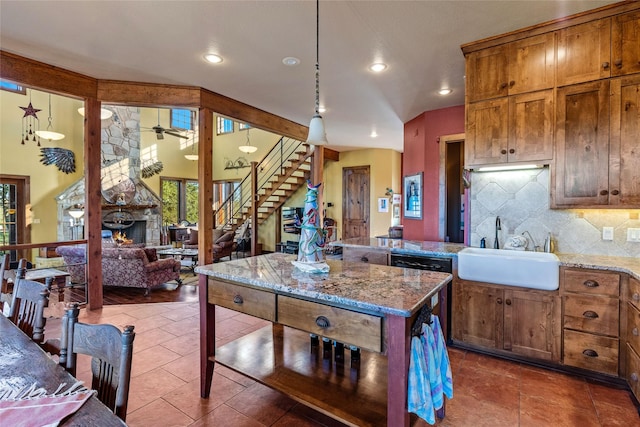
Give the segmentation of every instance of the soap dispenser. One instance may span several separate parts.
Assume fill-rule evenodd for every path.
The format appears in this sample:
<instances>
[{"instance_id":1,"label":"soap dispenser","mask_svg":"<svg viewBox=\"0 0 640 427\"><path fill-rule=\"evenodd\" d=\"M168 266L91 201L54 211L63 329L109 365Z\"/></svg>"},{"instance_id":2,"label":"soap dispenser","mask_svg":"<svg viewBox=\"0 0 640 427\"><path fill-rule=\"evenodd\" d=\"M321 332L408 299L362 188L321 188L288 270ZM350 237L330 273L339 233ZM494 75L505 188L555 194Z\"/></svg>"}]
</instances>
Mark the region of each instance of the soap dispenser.
<instances>
[{"instance_id":1,"label":"soap dispenser","mask_svg":"<svg viewBox=\"0 0 640 427\"><path fill-rule=\"evenodd\" d=\"M553 252L553 248L552 237L551 233L548 233L548 235L546 239L545 238L544 248L544 252L550 253Z\"/></svg>"},{"instance_id":2,"label":"soap dispenser","mask_svg":"<svg viewBox=\"0 0 640 427\"><path fill-rule=\"evenodd\" d=\"M486 239L484 236L480 241L480 248L486 248Z\"/></svg>"}]
</instances>

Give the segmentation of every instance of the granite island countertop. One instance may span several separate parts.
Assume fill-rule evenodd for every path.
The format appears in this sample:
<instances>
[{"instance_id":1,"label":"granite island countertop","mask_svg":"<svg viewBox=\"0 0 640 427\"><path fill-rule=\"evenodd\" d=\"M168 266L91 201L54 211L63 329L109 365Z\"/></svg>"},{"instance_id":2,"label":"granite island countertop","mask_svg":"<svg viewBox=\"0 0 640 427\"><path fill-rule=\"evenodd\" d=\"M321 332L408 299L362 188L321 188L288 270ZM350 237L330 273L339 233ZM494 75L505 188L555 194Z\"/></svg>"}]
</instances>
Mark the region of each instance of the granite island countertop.
<instances>
[{"instance_id":1,"label":"granite island countertop","mask_svg":"<svg viewBox=\"0 0 640 427\"><path fill-rule=\"evenodd\" d=\"M453 279L451 274L355 262L344 262L340 260L326 260L330 268L329 273L305 273L295 268L291 262L297 259L296 255L279 253L269 254L195 267L195 272L206 276L234 282L256 288L269 290L278 294L295 296L333 306L347 308L379 315L390 314L409 318L415 313L442 288Z\"/></svg>"},{"instance_id":2,"label":"granite island countertop","mask_svg":"<svg viewBox=\"0 0 640 427\"><path fill-rule=\"evenodd\" d=\"M366 238L355 238L332 242L330 245L344 247L367 247L375 249L387 249L393 254L399 254L425 256L450 257L457 261L457 252L468 246L458 243L423 241L416 241L378 237L372 238ZM633 257L561 253L556 253L560 261L560 266L611 271L626 273L640 281L640 258ZM455 270L458 262L454 262Z\"/></svg>"}]
</instances>

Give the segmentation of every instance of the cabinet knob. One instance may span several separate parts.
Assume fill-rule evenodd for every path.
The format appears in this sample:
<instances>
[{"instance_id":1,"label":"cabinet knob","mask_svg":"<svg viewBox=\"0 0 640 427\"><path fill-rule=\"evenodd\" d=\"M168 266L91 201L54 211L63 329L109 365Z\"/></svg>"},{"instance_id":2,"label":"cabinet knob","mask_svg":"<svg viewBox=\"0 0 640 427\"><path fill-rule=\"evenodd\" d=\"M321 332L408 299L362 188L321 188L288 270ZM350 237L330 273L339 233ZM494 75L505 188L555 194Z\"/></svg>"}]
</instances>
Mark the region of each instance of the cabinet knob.
<instances>
[{"instance_id":1,"label":"cabinet knob","mask_svg":"<svg viewBox=\"0 0 640 427\"><path fill-rule=\"evenodd\" d=\"M638 336L639 334L638 328L634 328L632 329L632 333L634 336Z\"/></svg>"},{"instance_id":2,"label":"cabinet knob","mask_svg":"<svg viewBox=\"0 0 640 427\"><path fill-rule=\"evenodd\" d=\"M324 329L328 328L330 325L329 319L327 317L323 316L318 316L316 319L316 325L321 328Z\"/></svg>"},{"instance_id":3,"label":"cabinet knob","mask_svg":"<svg viewBox=\"0 0 640 427\"><path fill-rule=\"evenodd\" d=\"M507 82L503 83L500 85L500 89L505 89L507 87L507 83L505 83Z\"/></svg>"},{"instance_id":4,"label":"cabinet knob","mask_svg":"<svg viewBox=\"0 0 640 427\"><path fill-rule=\"evenodd\" d=\"M612 190L611 192L612 196L613 194L614 196L619 194L619 190Z\"/></svg>"},{"instance_id":5,"label":"cabinet knob","mask_svg":"<svg viewBox=\"0 0 640 427\"><path fill-rule=\"evenodd\" d=\"M590 288L594 288L599 286L599 284L597 281L593 280L587 280L583 282L583 285Z\"/></svg>"},{"instance_id":6,"label":"cabinet knob","mask_svg":"<svg viewBox=\"0 0 640 427\"><path fill-rule=\"evenodd\" d=\"M630 374L630 379L634 382L638 382L638 378L639 378L637 373L634 372Z\"/></svg>"},{"instance_id":7,"label":"cabinet knob","mask_svg":"<svg viewBox=\"0 0 640 427\"><path fill-rule=\"evenodd\" d=\"M608 62L603 62L602 65L603 69L607 70L608 68L609 70L610 63Z\"/></svg>"},{"instance_id":8,"label":"cabinet knob","mask_svg":"<svg viewBox=\"0 0 640 427\"><path fill-rule=\"evenodd\" d=\"M500 304L498 305L502 304L503 300L502 302L502 298L497 298L496 302L498 303L496 304Z\"/></svg>"},{"instance_id":9,"label":"cabinet knob","mask_svg":"<svg viewBox=\"0 0 640 427\"><path fill-rule=\"evenodd\" d=\"M608 194L608 190L601 190L600 193L600 195L604 196Z\"/></svg>"},{"instance_id":10,"label":"cabinet knob","mask_svg":"<svg viewBox=\"0 0 640 427\"><path fill-rule=\"evenodd\" d=\"M243 304L243 300L242 296L238 295L235 295L233 298L233 302L236 304Z\"/></svg>"},{"instance_id":11,"label":"cabinet knob","mask_svg":"<svg viewBox=\"0 0 640 427\"><path fill-rule=\"evenodd\" d=\"M622 69L622 63L623 63L622 59L618 59L614 61L615 66L620 69L621 67Z\"/></svg>"},{"instance_id":12,"label":"cabinet knob","mask_svg":"<svg viewBox=\"0 0 640 427\"><path fill-rule=\"evenodd\" d=\"M635 292L632 296L633 301L637 302L640 301L640 294L636 293Z\"/></svg>"},{"instance_id":13,"label":"cabinet knob","mask_svg":"<svg viewBox=\"0 0 640 427\"><path fill-rule=\"evenodd\" d=\"M515 85L515 80L514 82L513 80L509 82L509 86L512 87Z\"/></svg>"},{"instance_id":14,"label":"cabinet knob","mask_svg":"<svg viewBox=\"0 0 640 427\"><path fill-rule=\"evenodd\" d=\"M361 259L361 261L367 263L365 262L369 262L369 260L366 256L362 256Z\"/></svg>"},{"instance_id":15,"label":"cabinet knob","mask_svg":"<svg viewBox=\"0 0 640 427\"><path fill-rule=\"evenodd\" d=\"M515 152L515 148L514 150L513 148L509 150L510 155L511 154L514 154Z\"/></svg>"},{"instance_id":16,"label":"cabinet knob","mask_svg":"<svg viewBox=\"0 0 640 427\"><path fill-rule=\"evenodd\" d=\"M501 149L501 154L507 154L507 150L503 149L502 151Z\"/></svg>"},{"instance_id":17,"label":"cabinet knob","mask_svg":"<svg viewBox=\"0 0 640 427\"><path fill-rule=\"evenodd\" d=\"M583 313L583 317L590 319L596 319L600 316L597 313L591 310L588 310Z\"/></svg>"},{"instance_id":18,"label":"cabinet knob","mask_svg":"<svg viewBox=\"0 0 640 427\"><path fill-rule=\"evenodd\" d=\"M511 301L510 299L506 299L505 302L505 304L510 306L512 302Z\"/></svg>"},{"instance_id":19,"label":"cabinet knob","mask_svg":"<svg viewBox=\"0 0 640 427\"><path fill-rule=\"evenodd\" d=\"M595 350L591 349L586 349L581 353L587 357L596 358L598 357L598 353Z\"/></svg>"}]
</instances>

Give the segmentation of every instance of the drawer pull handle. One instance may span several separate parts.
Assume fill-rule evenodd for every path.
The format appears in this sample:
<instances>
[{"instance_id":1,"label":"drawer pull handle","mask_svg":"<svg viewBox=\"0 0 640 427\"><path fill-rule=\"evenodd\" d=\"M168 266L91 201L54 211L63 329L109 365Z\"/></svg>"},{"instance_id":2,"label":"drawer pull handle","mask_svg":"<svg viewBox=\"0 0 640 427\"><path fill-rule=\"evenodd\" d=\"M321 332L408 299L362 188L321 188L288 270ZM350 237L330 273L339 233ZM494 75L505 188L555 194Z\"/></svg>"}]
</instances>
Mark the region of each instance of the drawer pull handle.
<instances>
[{"instance_id":1,"label":"drawer pull handle","mask_svg":"<svg viewBox=\"0 0 640 427\"><path fill-rule=\"evenodd\" d=\"M640 301L640 294L636 293L635 292L632 296L632 299L637 302L638 301Z\"/></svg>"},{"instance_id":2,"label":"drawer pull handle","mask_svg":"<svg viewBox=\"0 0 640 427\"><path fill-rule=\"evenodd\" d=\"M238 295L235 295L233 298L233 302L236 304L243 304L243 300L242 296Z\"/></svg>"},{"instance_id":3,"label":"drawer pull handle","mask_svg":"<svg viewBox=\"0 0 640 427\"><path fill-rule=\"evenodd\" d=\"M510 306L511 305L511 301L510 299L506 299L505 302L505 304Z\"/></svg>"},{"instance_id":4,"label":"drawer pull handle","mask_svg":"<svg viewBox=\"0 0 640 427\"><path fill-rule=\"evenodd\" d=\"M361 259L361 261L367 263L365 262L369 262L369 260L366 256L362 256Z\"/></svg>"},{"instance_id":5,"label":"drawer pull handle","mask_svg":"<svg viewBox=\"0 0 640 427\"><path fill-rule=\"evenodd\" d=\"M329 319L327 317L323 316L318 316L316 319L316 325L321 328L324 329L328 328L330 325Z\"/></svg>"},{"instance_id":6,"label":"drawer pull handle","mask_svg":"<svg viewBox=\"0 0 640 427\"><path fill-rule=\"evenodd\" d=\"M594 288L599 286L599 284L597 281L593 280L587 280L583 282L583 285L590 288Z\"/></svg>"},{"instance_id":7,"label":"drawer pull handle","mask_svg":"<svg viewBox=\"0 0 640 427\"><path fill-rule=\"evenodd\" d=\"M633 382L638 382L638 378L639 378L637 373L633 372L635 373L631 373L630 378Z\"/></svg>"},{"instance_id":8,"label":"drawer pull handle","mask_svg":"<svg viewBox=\"0 0 640 427\"><path fill-rule=\"evenodd\" d=\"M596 319L600 316L595 312L590 310L588 310L583 313L583 317L590 319Z\"/></svg>"},{"instance_id":9,"label":"drawer pull handle","mask_svg":"<svg viewBox=\"0 0 640 427\"><path fill-rule=\"evenodd\" d=\"M632 329L632 333L634 336L638 336L639 334L638 328L634 328Z\"/></svg>"},{"instance_id":10,"label":"drawer pull handle","mask_svg":"<svg viewBox=\"0 0 640 427\"><path fill-rule=\"evenodd\" d=\"M590 349L586 349L581 353L584 355L588 357L594 358L598 357L598 353L594 350Z\"/></svg>"},{"instance_id":11,"label":"drawer pull handle","mask_svg":"<svg viewBox=\"0 0 640 427\"><path fill-rule=\"evenodd\" d=\"M610 64L609 62L608 62L603 62L602 65L603 69L607 70L608 68L609 70Z\"/></svg>"},{"instance_id":12,"label":"drawer pull handle","mask_svg":"<svg viewBox=\"0 0 640 427\"><path fill-rule=\"evenodd\" d=\"M498 303L496 304L500 304L498 305L502 304L503 300L502 302L502 298L497 298L496 302Z\"/></svg>"}]
</instances>

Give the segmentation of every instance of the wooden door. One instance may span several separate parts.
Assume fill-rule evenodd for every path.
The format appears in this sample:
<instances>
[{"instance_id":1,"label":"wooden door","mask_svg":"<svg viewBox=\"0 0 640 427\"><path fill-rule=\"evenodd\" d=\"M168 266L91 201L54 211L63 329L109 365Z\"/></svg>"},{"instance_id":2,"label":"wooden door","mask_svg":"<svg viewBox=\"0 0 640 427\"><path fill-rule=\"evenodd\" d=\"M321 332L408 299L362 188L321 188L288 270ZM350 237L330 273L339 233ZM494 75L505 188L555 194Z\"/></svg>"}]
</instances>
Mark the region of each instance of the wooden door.
<instances>
[{"instance_id":1,"label":"wooden door","mask_svg":"<svg viewBox=\"0 0 640 427\"><path fill-rule=\"evenodd\" d=\"M638 137L640 133L640 75L634 75L611 80L611 129L609 179L609 205L623 205L630 208L640 208L640 181L637 177L640 166L640 148L638 144Z\"/></svg>"},{"instance_id":2,"label":"wooden door","mask_svg":"<svg viewBox=\"0 0 640 427\"><path fill-rule=\"evenodd\" d=\"M612 63L611 76L617 76L626 75L640 72L640 12L634 12L612 17L612 34L611 47Z\"/></svg>"},{"instance_id":3,"label":"wooden door","mask_svg":"<svg viewBox=\"0 0 640 427\"><path fill-rule=\"evenodd\" d=\"M452 335L453 339L465 344L478 346L489 349L501 349L503 338L503 290L499 287L460 280L453 285L454 293L452 320Z\"/></svg>"},{"instance_id":4,"label":"wooden door","mask_svg":"<svg viewBox=\"0 0 640 427\"><path fill-rule=\"evenodd\" d=\"M606 18L579 25L572 26L558 31L557 63L557 86L561 86L585 82L610 77L611 48L610 44L611 38L611 18Z\"/></svg>"},{"instance_id":5,"label":"wooden door","mask_svg":"<svg viewBox=\"0 0 640 427\"><path fill-rule=\"evenodd\" d=\"M354 167L343 168L343 203L342 221L343 239L359 237L369 237L370 225L369 227L370 205L370 166L360 166Z\"/></svg>"},{"instance_id":6,"label":"wooden door","mask_svg":"<svg viewBox=\"0 0 640 427\"><path fill-rule=\"evenodd\" d=\"M508 49L509 85L509 95L517 94L553 88L555 83L555 63L556 59L555 50L555 33L549 33L523 39L509 44Z\"/></svg>"},{"instance_id":7,"label":"wooden door","mask_svg":"<svg viewBox=\"0 0 640 427\"><path fill-rule=\"evenodd\" d=\"M5 246L31 243L31 226L27 222L27 210L30 205L30 177L18 175L8 175L0 174L0 246ZM9 262L16 262L23 257L31 261L31 250L12 250L7 252L9 255Z\"/></svg>"},{"instance_id":8,"label":"wooden door","mask_svg":"<svg viewBox=\"0 0 640 427\"><path fill-rule=\"evenodd\" d=\"M469 104L467 108L467 118L465 148L465 167L490 164L503 163L507 161L508 130L508 98L504 97L496 100L484 101Z\"/></svg>"},{"instance_id":9,"label":"wooden door","mask_svg":"<svg viewBox=\"0 0 640 427\"><path fill-rule=\"evenodd\" d=\"M515 354L544 360L560 362L561 323L561 308L560 299L558 292L508 289L504 289L504 334L503 349L511 351Z\"/></svg>"},{"instance_id":10,"label":"wooden door","mask_svg":"<svg viewBox=\"0 0 640 427\"><path fill-rule=\"evenodd\" d=\"M554 104L553 99L553 89L517 95L509 97L509 147L508 162L533 161L550 161L553 157Z\"/></svg>"},{"instance_id":11,"label":"wooden door","mask_svg":"<svg viewBox=\"0 0 640 427\"><path fill-rule=\"evenodd\" d=\"M608 201L609 133L609 80L569 86L558 89L556 116L556 138L555 173L552 177L552 203L553 207L564 206L591 206L606 205Z\"/></svg>"},{"instance_id":12,"label":"wooden door","mask_svg":"<svg viewBox=\"0 0 640 427\"><path fill-rule=\"evenodd\" d=\"M466 64L466 77L467 75L466 87L467 101L472 102L506 96L508 92L508 73L507 50L505 46L498 46L470 53L467 57Z\"/></svg>"}]
</instances>

